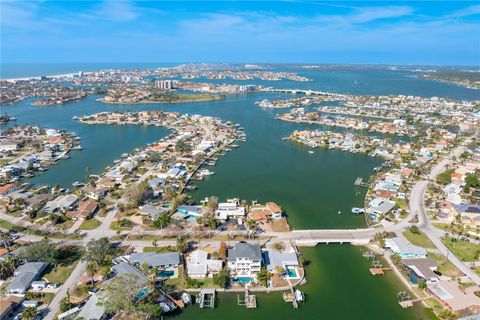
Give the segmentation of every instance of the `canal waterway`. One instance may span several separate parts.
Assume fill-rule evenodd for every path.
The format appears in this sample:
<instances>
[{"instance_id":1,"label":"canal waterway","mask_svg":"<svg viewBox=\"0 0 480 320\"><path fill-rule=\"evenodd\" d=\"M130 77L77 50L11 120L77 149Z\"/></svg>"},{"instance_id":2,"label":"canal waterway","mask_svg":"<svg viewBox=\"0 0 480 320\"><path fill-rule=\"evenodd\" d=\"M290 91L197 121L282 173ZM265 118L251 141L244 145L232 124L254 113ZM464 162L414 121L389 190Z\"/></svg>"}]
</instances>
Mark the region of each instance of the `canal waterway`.
<instances>
[{"instance_id":1,"label":"canal waterway","mask_svg":"<svg viewBox=\"0 0 480 320\"><path fill-rule=\"evenodd\" d=\"M429 319L420 305L407 310L402 309L397 301L397 293L404 290L393 273L387 273L383 276L373 277L369 271L370 263L361 256L361 248L347 245L320 245L314 248L303 248L301 251L309 263L306 268L308 283L300 288L305 294L307 302L300 304L299 309L294 309L292 305L284 302L281 293L255 293L257 298L257 310L247 309L237 305L237 294L217 294L216 309L201 309L196 305L188 307L172 319L216 320L221 319L237 320L250 319L290 319L313 320L323 319L334 320L359 319L364 320L404 320Z\"/></svg>"},{"instance_id":2,"label":"canal waterway","mask_svg":"<svg viewBox=\"0 0 480 320\"><path fill-rule=\"evenodd\" d=\"M81 137L84 150L71 152L70 158L50 167L49 171L32 179L33 184L58 184L69 187L74 182L85 178L86 172L99 173L124 153L159 139L169 133L165 128L142 126L114 126L102 125L90 126L71 119L75 116L113 110L147 110L158 109L215 116L238 123L246 129L247 141L221 158L216 166L211 168L216 174L197 184L200 189L190 195L197 201L207 196L216 195L222 200L228 197L238 197L242 199L277 202L287 213L290 224L296 229L323 228L351 228L364 226L364 218L350 213L351 208L362 204L365 190L352 186L357 177L368 178L373 168L381 163L381 159L335 150L316 149L312 155L309 148L280 139L295 130L323 128L317 125L305 125L275 120L275 114L289 110L262 110L253 103L263 99L286 98L290 95L260 93L246 95L228 96L225 100L199 103L122 105L106 104L96 101L99 96L91 96L81 101L60 106L36 107L28 100L2 107L1 111L18 118L17 124L30 124L76 132ZM236 295L221 295L216 310L200 310L196 307L189 307L177 317L181 319L245 319L351 319L424 319L423 310L418 307L405 311L397 304L396 295L402 288L392 274L381 277L372 277L368 271L369 264L361 256L361 249L351 246L328 245L301 250L310 262L307 268L308 283L303 289L307 295L307 302L296 312L280 298L279 294L258 294L259 308L254 311L242 309L236 305ZM466 100L479 99L478 91L464 88L454 85L415 78L413 73L402 71L328 71L298 70L300 74L315 79L311 82L275 81L247 81L241 83L259 83L280 88L304 88L345 93L375 95L398 94L447 97ZM82 70L71 67L63 70Z\"/></svg>"}]
</instances>

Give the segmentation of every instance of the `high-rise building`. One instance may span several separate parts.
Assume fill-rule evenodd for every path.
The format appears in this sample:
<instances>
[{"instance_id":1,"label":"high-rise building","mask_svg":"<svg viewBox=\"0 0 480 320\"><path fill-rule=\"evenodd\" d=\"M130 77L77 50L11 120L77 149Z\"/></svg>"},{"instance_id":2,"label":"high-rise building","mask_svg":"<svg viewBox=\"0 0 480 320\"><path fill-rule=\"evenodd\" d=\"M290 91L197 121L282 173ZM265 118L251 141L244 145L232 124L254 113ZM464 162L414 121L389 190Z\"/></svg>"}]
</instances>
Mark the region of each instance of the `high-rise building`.
<instances>
[{"instance_id":1,"label":"high-rise building","mask_svg":"<svg viewBox=\"0 0 480 320\"><path fill-rule=\"evenodd\" d=\"M172 80L156 80L154 84L156 89L165 90L170 90L175 88L176 86L176 81Z\"/></svg>"}]
</instances>

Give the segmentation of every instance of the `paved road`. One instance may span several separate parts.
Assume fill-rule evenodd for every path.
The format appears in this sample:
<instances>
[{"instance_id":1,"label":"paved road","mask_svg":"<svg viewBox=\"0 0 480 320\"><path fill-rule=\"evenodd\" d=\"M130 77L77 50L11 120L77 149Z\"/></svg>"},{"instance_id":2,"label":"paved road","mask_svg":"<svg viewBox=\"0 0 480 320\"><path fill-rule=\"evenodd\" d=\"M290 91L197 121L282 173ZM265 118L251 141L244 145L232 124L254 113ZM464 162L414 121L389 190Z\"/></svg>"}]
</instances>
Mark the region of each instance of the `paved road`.
<instances>
[{"instance_id":1,"label":"paved road","mask_svg":"<svg viewBox=\"0 0 480 320\"><path fill-rule=\"evenodd\" d=\"M470 263L465 263L458 259L443 243L441 239L442 235L442 232L432 226L425 211L424 204L425 193L429 184L428 180L424 180L416 183L411 192L409 205L410 207L410 213L417 214L418 216L418 226L427 236L444 256L474 282L478 285L480 285L480 277L474 271L469 268ZM430 180L434 180L438 174L444 172L450 163L450 159L445 159L433 168L428 178ZM466 149L463 147L458 147L453 153L457 157Z\"/></svg>"},{"instance_id":2,"label":"paved road","mask_svg":"<svg viewBox=\"0 0 480 320\"><path fill-rule=\"evenodd\" d=\"M68 290L74 287L84 273L86 269L86 263L83 261L79 261L76 266L72 272L69 277L61 287L51 302L48 307L48 314L43 318L46 320L53 320L59 311L60 303L67 295ZM98 228L87 233L87 237L82 241L85 243L93 239L98 239L106 236L106 231L108 231L110 225L118 211L115 207L109 211L109 212L102 223Z\"/></svg>"}]
</instances>

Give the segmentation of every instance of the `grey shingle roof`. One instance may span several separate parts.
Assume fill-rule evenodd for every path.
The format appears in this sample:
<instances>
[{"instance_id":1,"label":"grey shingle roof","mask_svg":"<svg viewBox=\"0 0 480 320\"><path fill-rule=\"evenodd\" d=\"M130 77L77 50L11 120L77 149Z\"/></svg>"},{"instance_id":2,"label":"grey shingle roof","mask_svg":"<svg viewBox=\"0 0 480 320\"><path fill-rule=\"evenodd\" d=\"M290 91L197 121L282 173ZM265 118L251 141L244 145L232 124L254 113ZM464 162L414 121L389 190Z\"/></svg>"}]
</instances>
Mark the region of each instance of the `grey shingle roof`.
<instances>
[{"instance_id":1,"label":"grey shingle roof","mask_svg":"<svg viewBox=\"0 0 480 320\"><path fill-rule=\"evenodd\" d=\"M177 252L169 252L167 253L132 253L130 256L130 261L133 263L137 263L142 264L147 263L151 267L155 267L169 265L178 265L180 262L180 254Z\"/></svg>"},{"instance_id":2,"label":"grey shingle roof","mask_svg":"<svg viewBox=\"0 0 480 320\"><path fill-rule=\"evenodd\" d=\"M238 242L234 248L229 250L228 253L228 259L230 260L234 260L238 258L248 258L251 260L261 260L262 258L260 246L257 244L251 244L243 242Z\"/></svg>"}]
</instances>

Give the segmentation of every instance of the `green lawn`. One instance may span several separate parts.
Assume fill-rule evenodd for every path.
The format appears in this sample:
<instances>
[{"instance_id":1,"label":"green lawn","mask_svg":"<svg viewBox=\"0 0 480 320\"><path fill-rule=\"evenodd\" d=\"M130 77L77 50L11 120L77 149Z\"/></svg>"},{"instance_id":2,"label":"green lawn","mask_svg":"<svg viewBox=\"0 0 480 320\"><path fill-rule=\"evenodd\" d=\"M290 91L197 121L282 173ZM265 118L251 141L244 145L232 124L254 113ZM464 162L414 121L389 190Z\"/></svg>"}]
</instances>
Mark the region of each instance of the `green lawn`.
<instances>
[{"instance_id":1,"label":"green lawn","mask_svg":"<svg viewBox=\"0 0 480 320\"><path fill-rule=\"evenodd\" d=\"M449 250L455 254L460 260L465 261L475 261L475 255L476 251L480 250L480 246L472 243L461 240L452 241L451 236L446 238L442 238L443 243L447 246Z\"/></svg>"},{"instance_id":2,"label":"green lawn","mask_svg":"<svg viewBox=\"0 0 480 320\"><path fill-rule=\"evenodd\" d=\"M463 273L454 266L450 261L446 260L446 257L440 254L436 254L428 252L427 257L437 262L438 266L438 271L442 273L444 275L450 277L456 277L463 276Z\"/></svg>"},{"instance_id":3,"label":"green lawn","mask_svg":"<svg viewBox=\"0 0 480 320\"><path fill-rule=\"evenodd\" d=\"M430 240L423 232L419 231L418 230L419 234L413 233L409 230L408 230L403 233L403 234L412 244L426 248L435 248L435 246Z\"/></svg>"},{"instance_id":4,"label":"green lawn","mask_svg":"<svg viewBox=\"0 0 480 320\"><path fill-rule=\"evenodd\" d=\"M56 270L52 268L48 273L43 276L49 283L63 284L67 279L74 268L74 265L64 266L59 266L61 265L57 266Z\"/></svg>"},{"instance_id":5,"label":"green lawn","mask_svg":"<svg viewBox=\"0 0 480 320\"><path fill-rule=\"evenodd\" d=\"M451 224L437 222L436 223L432 223L434 227L443 231L445 231L445 227L449 227L450 225Z\"/></svg>"},{"instance_id":6,"label":"green lawn","mask_svg":"<svg viewBox=\"0 0 480 320\"><path fill-rule=\"evenodd\" d=\"M143 252L147 253L152 252L162 253L169 252L174 252L176 251L176 247L174 246L161 246L157 247L157 250L155 250L155 247L151 246L153 247L145 247L143 248Z\"/></svg>"},{"instance_id":7,"label":"green lawn","mask_svg":"<svg viewBox=\"0 0 480 320\"><path fill-rule=\"evenodd\" d=\"M88 219L84 221L83 222L80 226L79 229L82 230L90 230L98 228L101 224L101 222L94 218L90 219Z\"/></svg>"}]
</instances>

